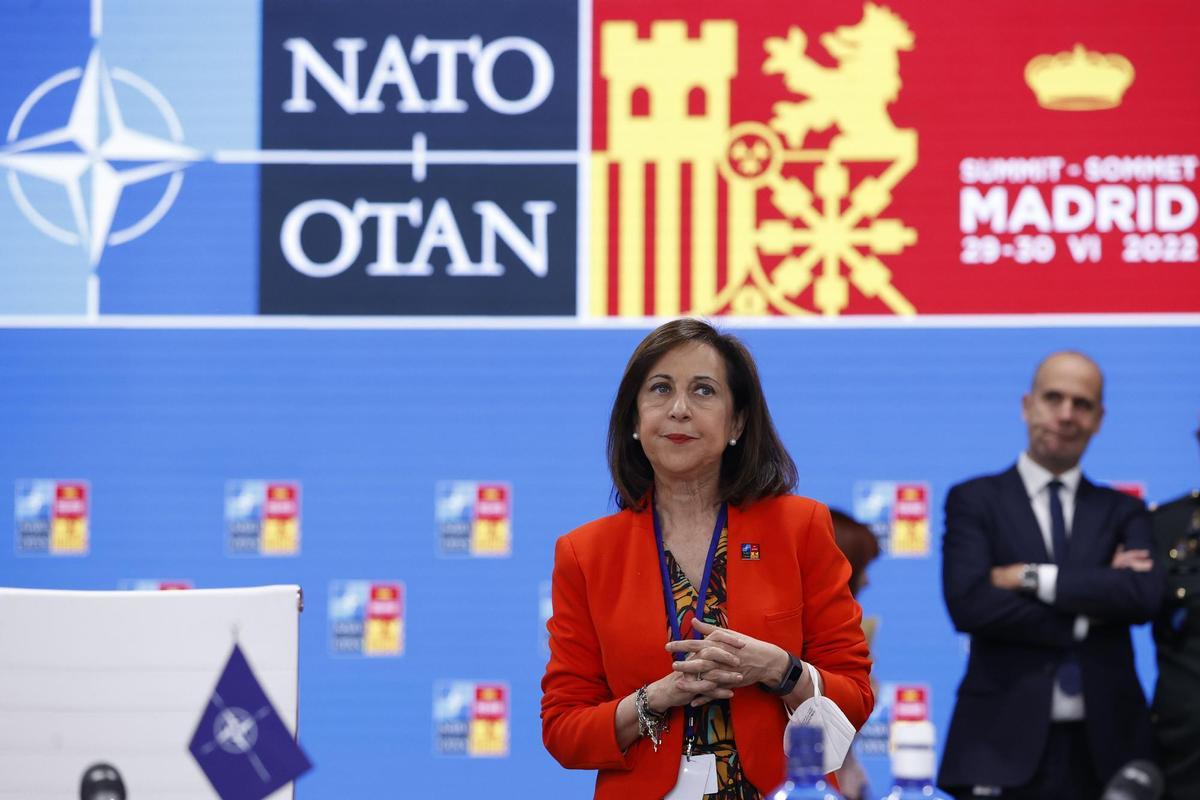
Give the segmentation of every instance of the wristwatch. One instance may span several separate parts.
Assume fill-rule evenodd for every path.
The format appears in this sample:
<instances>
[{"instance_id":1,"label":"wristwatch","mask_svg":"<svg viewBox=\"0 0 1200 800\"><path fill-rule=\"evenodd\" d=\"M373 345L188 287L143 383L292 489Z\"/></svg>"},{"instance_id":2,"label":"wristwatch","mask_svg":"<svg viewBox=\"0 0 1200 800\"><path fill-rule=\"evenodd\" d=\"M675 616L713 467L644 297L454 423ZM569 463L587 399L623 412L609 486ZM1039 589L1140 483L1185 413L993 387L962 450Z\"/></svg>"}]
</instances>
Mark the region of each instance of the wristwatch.
<instances>
[{"instance_id":1,"label":"wristwatch","mask_svg":"<svg viewBox=\"0 0 1200 800\"><path fill-rule=\"evenodd\" d=\"M1021 574L1020 590L1025 592L1036 594L1039 585L1038 578L1038 567L1034 564L1025 564Z\"/></svg>"},{"instance_id":2,"label":"wristwatch","mask_svg":"<svg viewBox=\"0 0 1200 800\"><path fill-rule=\"evenodd\" d=\"M781 696L789 694L803 675L804 669L804 664L800 659L789 653L789 663L781 682L775 686L760 684L766 692L774 695Z\"/></svg>"}]
</instances>

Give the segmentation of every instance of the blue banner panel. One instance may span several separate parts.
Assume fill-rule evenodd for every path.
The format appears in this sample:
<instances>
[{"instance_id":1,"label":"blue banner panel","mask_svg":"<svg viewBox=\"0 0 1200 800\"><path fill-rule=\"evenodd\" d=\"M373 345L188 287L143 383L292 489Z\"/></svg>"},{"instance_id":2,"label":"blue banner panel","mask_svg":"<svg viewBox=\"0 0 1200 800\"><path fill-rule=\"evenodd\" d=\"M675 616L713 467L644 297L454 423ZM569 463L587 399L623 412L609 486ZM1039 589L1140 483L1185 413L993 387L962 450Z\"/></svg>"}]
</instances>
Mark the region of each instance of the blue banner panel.
<instances>
[{"instance_id":1,"label":"blue banner panel","mask_svg":"<svg viewBox=\"0 0 1200 800\"><path fill-rule=\"evenodd\" d=\"M83 330L0 330L0 518L8 525L0 555L0 584L37 588L216 587L298 582L306 598L300 622L300 743L316 767L297 784L298 798L588 796L594 773L560 768L541 745L539 712L554 541L558 536L611 510L603 447L610 406L622 368L644 330ZM888 540L860 600L873 626L877 710L858 745L876 797L888 786L887 733L897 687L923 687L931 717L943 738L968 648L945 614L939 581L945 493L955 482L1008 467L1027 442L1019 406L1037 360L1055 348L1082 348L1106 371L1106 419L1083 460L1084 473L1098 483L1139 484L1149 501L1175 498L1200 480L1194 431L1200 390L1200 340L1194 329L1110 328L917 330L745 330L779 433L798 464L800 493L865 517ZM27 553L22 535L52 529L56 520L72 520L61 541ZM1144 628L1135 631L1139 673L1152 688L1154 651ZM230 548L231 525L254 534L258 550ZM87 548L77 548L79 520L86 521Z\"/></svg>"},{"instance_id":2,"label":"blue banner panel","mask_svg":"<svg viewBox=\"0 0 1200 800\"><path fill-rule=\"evenodd\" d=\"M292 0L264 0L262 30L262 145L269 148L380 149L407 147L415 135L425 136L430 149L519 150L574 150L577 144L578 44L577 4L552 0L492 3L374 0L317 0L300 4Z\"/></svg>"},{"instance_id":3,"label":"blue banner panel","mask_svg":"<svg viewBox=\"0 0 1200 800\"><path fill-rule=\"evenodd\" d=\"M0 315L198 314L249 315L257 304L257 169L259 137L259 4L242 0L215 0L201 4L146 3L135 0L48 0L36 3L0 3L0 168Z\"/></svg>"},{"instance_id":4,"label":"blue banner panel","mask_svg":"<svg viewBox=\"0 0 1200 800\"><path fill-rule=\"evenodd\" d=\"M261 170L260 313L274 314L513 315L575 314L578 106L578 11L574 4L547 1L471 6L425 2L296 3L272 0L264 4L262 32L262 146L272 155Z\"/></svg>"},{"instance_id":5,"label":"blue banner panel","mask_svg":"<svg viewBox=\"0 0 1200 800\"><path fill-rule=\"evenodd\" d=\"M427 182L414 181L408 168L369 166L268 166L262 168L260 311L267 314L522 315L574 315L575 307L576 180L574 166L536 165L508 166L440 166Z\"/></svg>"}]
</instances>

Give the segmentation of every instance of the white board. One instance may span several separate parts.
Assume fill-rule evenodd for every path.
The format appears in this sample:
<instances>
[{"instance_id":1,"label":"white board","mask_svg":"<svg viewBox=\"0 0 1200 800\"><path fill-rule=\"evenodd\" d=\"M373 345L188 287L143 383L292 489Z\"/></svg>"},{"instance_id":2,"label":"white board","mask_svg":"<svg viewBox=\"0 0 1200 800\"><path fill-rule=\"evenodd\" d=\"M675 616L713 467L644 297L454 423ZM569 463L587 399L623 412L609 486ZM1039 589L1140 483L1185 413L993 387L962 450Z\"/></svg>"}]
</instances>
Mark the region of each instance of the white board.
<instances>
[{"instance_id":1,"label":"white board","mask_svg":"<svg viewBox=\"0 0 1200 800\"><path fill-rule=\"evenodd\" d=\"M108 592L0 589L0 800L61 800L78 797L81 777L88 766L101 760L115 765L122 775L130 800L210 800L217 795L187 748L236 639L282 721L295 733L298 701L297 681L299 586L270 586L254 588L170 591ZM283 800L293 795L291 784L272 794L270 800Z\"/></svg>"}]
</instances>

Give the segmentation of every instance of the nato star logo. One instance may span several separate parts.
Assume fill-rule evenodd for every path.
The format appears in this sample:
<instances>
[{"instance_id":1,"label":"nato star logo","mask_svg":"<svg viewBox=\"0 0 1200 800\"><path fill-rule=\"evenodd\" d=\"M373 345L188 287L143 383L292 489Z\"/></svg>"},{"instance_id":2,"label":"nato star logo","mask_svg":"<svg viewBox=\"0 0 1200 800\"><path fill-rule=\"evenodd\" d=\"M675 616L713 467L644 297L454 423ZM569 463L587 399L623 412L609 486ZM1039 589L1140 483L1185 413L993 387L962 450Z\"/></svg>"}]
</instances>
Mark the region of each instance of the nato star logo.
<instances>
[{"instance_id":1,"label":"nato star logo","mask_svg":"<svg viewBox=\"0 0 1200 800\"><path fill-rule=\"evenodd\" d=\"M23 212L44 232L65 243L82 245L91 267L95 268L106 245L127 242L149 229L167 211L179 187L182 170L202 157L199 152L182 144L182 130L174 113L153 86L128 71L108 68L98 47L93 47L85 68L64 71L42 83L24 102L9 128L7 145L0 152L0 165L20 174L45 179L63 187L70 204L75 230L67 230L52 222L30 204L16 175L10 175L9 185ZM46 132L22 137L22 127L30 111L49 91L74 80L79 84L66 125ZM156 207L134 225L115 232L111 229L124 188L163 175L172 176L166 191ZM126 126L114 91L114 80L141 92L160 110L173 138L163 139Z\"/></svg>"},{"instance_id":2,"label":"nato star logo","mask_svg":"<svg viewBox=\"0 0 1200 800\"><path fill-rule=\"evenodd\" d=\"M291 781L311 768L311 764L273 707L254 674L240 647L235 645L197 726L188 748L222 800L260 800Z\"/></svg>"}]
</instances>

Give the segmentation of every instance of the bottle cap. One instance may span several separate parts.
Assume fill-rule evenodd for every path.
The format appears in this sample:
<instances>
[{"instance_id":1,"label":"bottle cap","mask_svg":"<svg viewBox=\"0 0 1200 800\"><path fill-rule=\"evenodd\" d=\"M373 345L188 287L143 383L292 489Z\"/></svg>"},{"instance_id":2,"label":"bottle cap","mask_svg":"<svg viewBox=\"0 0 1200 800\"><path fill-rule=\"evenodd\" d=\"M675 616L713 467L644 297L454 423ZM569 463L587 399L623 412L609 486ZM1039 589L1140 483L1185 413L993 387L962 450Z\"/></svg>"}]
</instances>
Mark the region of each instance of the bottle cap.
<instances>
[{"instance_id":1,"label":"bottle cap","mask_svg":"<svg viewBox=\"0 0 1200 800\"><path fill-rule=\"evenodd\" d=\"M935 730L933 724L928 721L914 721L910 722L895 722L891 728L891 744L893 748L901 746L920 746L933 747L935 740Z\"/></svg>"},{"instance_id":2,"label":"bottle cap","mask_svg":"<svg viewBox=\"0 0 1200 800\"><path fill-rule=\"evenodd\" d=\"M893 724L891 732L891 765L894 778L908 780L931 779L936 769L934 750L935 731L932 723L925 721L918 722L898 722Z\"/></svg>"}]
</instances>

